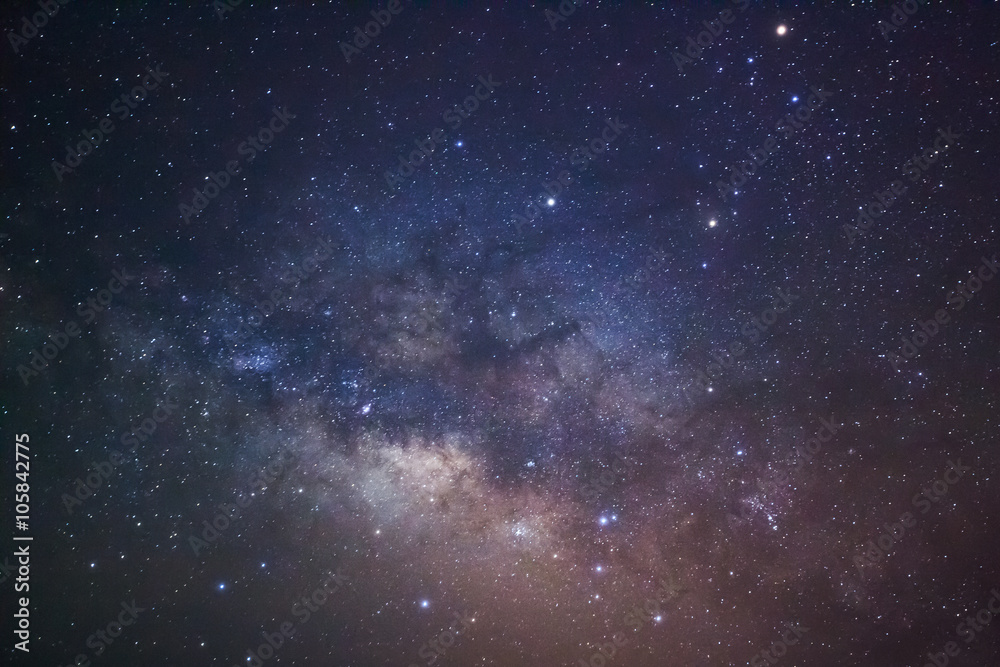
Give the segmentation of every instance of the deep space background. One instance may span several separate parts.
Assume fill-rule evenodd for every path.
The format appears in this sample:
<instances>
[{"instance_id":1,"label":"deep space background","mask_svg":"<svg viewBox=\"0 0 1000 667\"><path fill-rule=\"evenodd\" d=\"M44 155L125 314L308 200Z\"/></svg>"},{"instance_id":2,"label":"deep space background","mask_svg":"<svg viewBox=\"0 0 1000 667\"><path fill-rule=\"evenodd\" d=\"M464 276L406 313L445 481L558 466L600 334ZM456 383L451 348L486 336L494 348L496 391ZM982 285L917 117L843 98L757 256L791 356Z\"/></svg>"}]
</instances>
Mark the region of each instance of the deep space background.
<instances>
[{"instance_id":1,"label":"deep space background","mask_svg":"<svg viewBox=\"0 0 1000 667\"><path fill-rule=\"evenodd\" d=\"M997 432L1000 280L988 281L957 310L948 296L1000 250L996 232L1000 10L976 3L928 3L883 37L895 9L887 3L785 4L581 3L563 18L556 3L405 3L348 63L343 49L376 5L244 2L222 13L214 4L78 2L68 2L15 53L8 36L38 4L12 1L1 8L0 337L6 374L1 392L3 558L13 554L15 434L28 433L31 445L31 653L13 649L14 574L2 574L3 664L69 665L82 653L94 665L245 665L265 633L292 619L298 629L264 665L575 665L624 632L609 665L746 665L780 639L787 622L809 628L777 665L923 665L998 588ZM66 495L166 400L177 405L85 501L67 506ZM948 665L1000 665L1000 626L985 625ZM115 128L72 172L56 177L52 163L110 114ZM253 492L248 508L197 555L191 544L223 504ZM346 581L305 624L292 615L293 604L339 567ZM87 640L132 600L146 611L98 656ZM200 213L185 220L179 209L234 159L242 169ZM19 373L49 338L74 320L82 329L37 376ZM844 229L896 179L907 188L862 236ZM123 120L110 111L114 99L139 84L149 67L167 75ZM771 136L777 147L733 194L716 185ZM239 146L269 122L276 108L288 111L288 125L251 161ZM959 460L970 469L923 513L912 500ZM959 137L913 182L904 166L949 128ZM132 280L88 323L77 309L107 285L117 270ZM941 308L951 318L912 358L890 359ZM734 18L690 64L676 58L727 7ZM385 177L437 128L444 139L405 179ZM916 521L879 559L857 560L906 511ZM456 612L476 620L445 652L427 658L426 644L450 626ZM808 100L813 87L832 93L793 134L775 128ZM667 580L678 590L638 627L625 619ZM498 83L454 129L444 116L482 86L479 77ZM823 421L838 429L808 461L794 458ZM792 298L764 331L751 324L776 302L776 289ZM286 453L296 461L267 483L256 484L262 469ZM580 151L613 125L613 141L591 160ZM565 170L573 179L552 197L543 188ZM265 318L253 314L277 287L281 298ZM311 273L289 274L323 249Z\"/></svg>"}]
</instances>

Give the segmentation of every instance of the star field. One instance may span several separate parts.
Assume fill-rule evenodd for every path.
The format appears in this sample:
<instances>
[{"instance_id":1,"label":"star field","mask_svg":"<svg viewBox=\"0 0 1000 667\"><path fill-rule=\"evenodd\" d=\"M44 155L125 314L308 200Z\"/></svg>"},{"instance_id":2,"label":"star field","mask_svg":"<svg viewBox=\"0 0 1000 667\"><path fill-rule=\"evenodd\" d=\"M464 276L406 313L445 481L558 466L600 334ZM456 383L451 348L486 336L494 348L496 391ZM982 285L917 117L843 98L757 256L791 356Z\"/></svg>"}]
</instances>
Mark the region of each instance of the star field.
<instances>
[{"instance_id":1,"label":"star field","mask_svg":"<svg viewBox=\"0 0 1000 667\"><path fill-rule=\"evenodd\" d=\"M0 553L3 609L30 597L30 653L18 647L17 620L5 613L4 665L660 666L665 665L1000 665L996 520L1000 239L995 234L999 14L993 6L854 2L824 8L739 0L710 4L573 2L508 4L342 3L60 4L46 15L42 0L4 6L0 307L5 379L0 400L5 535L30 535L30 589L19 586L15 538ZM30 436L30 527L19 527L15 456L20 433Z\"/></svg>"}]
</instances>

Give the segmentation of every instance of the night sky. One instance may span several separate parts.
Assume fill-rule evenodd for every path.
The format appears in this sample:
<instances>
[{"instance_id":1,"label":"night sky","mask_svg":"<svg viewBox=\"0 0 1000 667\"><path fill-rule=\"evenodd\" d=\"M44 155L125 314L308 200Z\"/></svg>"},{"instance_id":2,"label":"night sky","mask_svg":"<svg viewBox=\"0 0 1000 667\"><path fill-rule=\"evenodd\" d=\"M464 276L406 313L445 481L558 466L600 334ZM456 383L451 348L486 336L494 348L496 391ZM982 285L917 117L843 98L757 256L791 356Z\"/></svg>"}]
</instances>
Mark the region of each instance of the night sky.
<instances>
[{"instance_id":1,"label":"night sky","mask_svg":"<svg viewBox=\"0 0 1000 667\"><path fill-rule=\"evenodd\" d=\"M1000 9L971 3L845 3L820 8L770 3L410 3L127 3L37 0L0 8L3 139L0 155L0 338L6 375L0 390L3 664L51 666L449 666L1000 665L1000 595L998 471L1000 240L996 236Z\"/></svg>"}]
</instances>

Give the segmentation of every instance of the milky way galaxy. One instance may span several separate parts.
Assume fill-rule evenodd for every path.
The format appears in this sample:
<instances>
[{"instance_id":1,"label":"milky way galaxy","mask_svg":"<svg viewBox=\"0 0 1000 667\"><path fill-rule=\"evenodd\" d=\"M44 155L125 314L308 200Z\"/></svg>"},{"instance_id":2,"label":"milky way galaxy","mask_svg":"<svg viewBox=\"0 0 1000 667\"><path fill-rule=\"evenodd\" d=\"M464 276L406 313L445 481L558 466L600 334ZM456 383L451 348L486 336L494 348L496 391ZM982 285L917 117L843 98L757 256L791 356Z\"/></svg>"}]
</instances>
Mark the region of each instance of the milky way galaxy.
<instances>
[{"instance_id":1,"label":"milky way galaxy","mask_svg":"<svg viewBox=\"0 0 1000 667\"><path fill-rule=\"evenodd\" d=\"M996 501L1000 241L997 236L997 9L916 1L814 8L783 3L410 3L83 3L9 2L0 12L4 35L0 328L7 374L2 395L4 551L0 553L5 665L451 666L1000 665Z\"/></svg>"}]
</instances>

